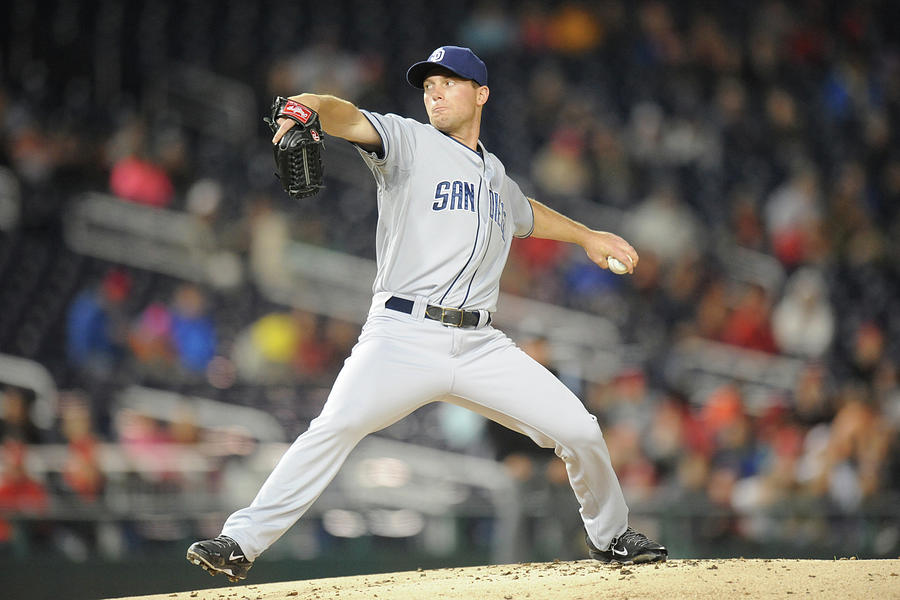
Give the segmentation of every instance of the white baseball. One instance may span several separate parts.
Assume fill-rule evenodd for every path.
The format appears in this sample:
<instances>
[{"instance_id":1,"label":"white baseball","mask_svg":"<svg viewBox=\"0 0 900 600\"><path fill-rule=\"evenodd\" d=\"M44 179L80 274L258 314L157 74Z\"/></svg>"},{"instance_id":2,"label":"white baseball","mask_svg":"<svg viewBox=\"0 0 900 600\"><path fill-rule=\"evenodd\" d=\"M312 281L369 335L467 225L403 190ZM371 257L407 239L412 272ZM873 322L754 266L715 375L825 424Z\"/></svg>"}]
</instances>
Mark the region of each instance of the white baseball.
<instances>
[{"instance_id":1,"label":"white baseball","mask_svg":"<svg viewBox=\"0 0 900 600\"><path fill-rule=\"evenodd\" d=\"M620 261L614 257L608 255L607 260L609 270L616 274L625 274L629 269Z\"/></svg>"}]
</instances>

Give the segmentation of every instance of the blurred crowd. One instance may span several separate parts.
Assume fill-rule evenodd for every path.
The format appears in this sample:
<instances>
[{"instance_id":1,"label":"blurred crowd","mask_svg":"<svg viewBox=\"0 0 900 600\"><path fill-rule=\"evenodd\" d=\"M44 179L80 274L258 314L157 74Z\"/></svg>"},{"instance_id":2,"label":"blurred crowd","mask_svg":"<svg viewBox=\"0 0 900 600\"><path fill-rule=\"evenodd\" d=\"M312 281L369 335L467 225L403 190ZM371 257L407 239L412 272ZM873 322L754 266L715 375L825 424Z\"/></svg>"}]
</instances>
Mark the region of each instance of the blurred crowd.
<instances>
[{"instance_id":1,"label":"blurred crowd","mask_svg":"<svg viewBox=\"0 0 900 600\"><path fill-rule=\"evenodd\" d=\"M253 277L238 289L222 290L91 258L65 293L62 310L47 320L49 342L25 349L14 316L0 322L0 350L50 364L60 387L86 391L88 400L61 404L52 430L29 421L29 390L6 386L0 411L4 469L0 483L0 512L42 512L62 489L89 503L102 498L103 478L91 449L97 440L127 443L129 433L110 414L107 382L133 382L220 398L229 390L298 388L280 415L299 405L312 415L359 332L356 324L266 301L260 290L284 279L284 246L292 239L371 258L374 247L375 202L371 191L339 172L314 203L288 206L272 176L266 132L235 141L212 134L196 121L217 119L216 97L199 113L153 100L153 78L171 64L189 64L251 87L261 115L273 94L329 91L375 110L425 118L418 95L402 82L404 69L443 42L470 46L488 62L492 92L481 137L530 195L575 217L617 214L616 227L638 249L642 260L633 277L621 278L596 268L575 248L533 238L515 242L502 286L508 292L587 312L611 315L625 342L642 356L602 381L583 373L567 379L602 424L617 472L631 502L696 518L693 534L707 540L775 541L799 547L865 535L868 551L884 556L900 547L900 522L883 506L900 495L900 246L900 46L900 11L889 2L665 2L498 2L457 2L444 13L390 3L337 2L313 12L234 2L214 16L198 3L177 11L174 3L88 3L73 14L60 3L48 15L46 51L21 32L39 28L37 17L15 2L5 27L0 114L0 226L4 288L28 259L15 253L30 238L62 252L61 219L70 200L81 191L103 191L128 202L190 214L210 225L219 245L237 253ZM665 376L672 354L688 339L702 339L745 352L795 359L802 365L791 389L773 391L764 403L750 402L738 381L702 391ZM525 490L566 490L566 475L553 455L487 425L467 449L450 436L415 441L496 457ZM38 481L24 469L28 444L65 443L70 450L61 482ZM78 38L79 26L113 38L90 74L77 58L102 54ZM540 337L519 341L536 358L557 372L552 346ZM874 515L866 534L841 524L866 514ZM312 19L312 40L296 35L299 19ZM0 547L11 543L14 529L0 520ZM141 35L128 37L125 23L135 22Z\"/></svg>"}]
</instances>

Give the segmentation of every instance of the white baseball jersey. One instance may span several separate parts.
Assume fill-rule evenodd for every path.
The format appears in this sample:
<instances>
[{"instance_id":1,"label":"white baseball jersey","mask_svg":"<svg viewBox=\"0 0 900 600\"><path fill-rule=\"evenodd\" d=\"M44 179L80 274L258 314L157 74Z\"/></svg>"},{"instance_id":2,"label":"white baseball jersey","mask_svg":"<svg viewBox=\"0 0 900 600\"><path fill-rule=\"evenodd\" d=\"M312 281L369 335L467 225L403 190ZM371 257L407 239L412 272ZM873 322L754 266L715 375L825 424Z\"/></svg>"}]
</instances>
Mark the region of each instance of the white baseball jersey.
<instances>
[{"instance_id":1,"label":"white baseball jersey","mask_svg":"<svg viewBox=\"0 0 900 600\"><path fill-rule=\"evenodd\" d=\"M513 237L527 237L533 229L534 217L530 203L513 180L508 177L501 162L479 142L480 154L433 127L408 118L362 111L378 132L383 142L382 156L359 149L377 182L379 218L376 236L377 272L373 287L375 304L384 303L383 295L424 296L430 304L456 308L496 310L500 279Z\"/></svg>"},{"instance_id":2,"label":"white baseball jersey","mask_svg":"<svg viewBox=\"0 0 900 600\"><path fill-rule=\"evenodd\" d=\"M388 426L425 404L439 400L461 405L532 438L541 447L552 447L565 464L587 532L596 548L604 549L627 528L627 508L597 421L567 387L484 318L496 308L500 278L513 236L529 236L535 224L531 205L497 159L479 143L480 154L432 127L413 120L363 111L382 139L382 156L359 150L377 180L379 217L376 238L378 267L371 308L357 344L338 375L322 412L284 454L250 506L233 513L221 531L235 540L249 560L254 560L292 525L320 495L357 443L366 435ZM424 317L427 304L481 311L476 327L450 327ZM394 295L408 302L402 310L385 305Z\"/></svg>"}]
</instances>

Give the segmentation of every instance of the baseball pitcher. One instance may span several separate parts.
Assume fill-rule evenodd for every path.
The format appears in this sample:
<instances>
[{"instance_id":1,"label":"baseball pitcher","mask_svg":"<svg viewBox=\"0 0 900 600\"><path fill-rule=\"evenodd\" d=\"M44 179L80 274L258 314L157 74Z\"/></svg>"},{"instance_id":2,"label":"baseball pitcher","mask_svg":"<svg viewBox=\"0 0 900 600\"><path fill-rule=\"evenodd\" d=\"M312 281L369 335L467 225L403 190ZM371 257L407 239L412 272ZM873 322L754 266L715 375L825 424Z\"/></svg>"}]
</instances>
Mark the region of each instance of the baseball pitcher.
<instances>
[{"instance_id":1,"label":"baseball pitcher","mask_svg":"<svg viewBox=\"0 0 900 600\"><path fill-rule=\"evenodd\" d=\"M601 561L629 563L665 561L667 549L628 527L628 510L596 419L569 389L491 324L499 293L499 282L513 237L534 236L579 244L595 264L608 269L610 258L620 261L630 274L638 263L638 254L624 239L611 233L593 230L524 195L500 162L479 140L482 111L490 96L486 65L468 48L445 45L408 69L407 82L422 90L429 125L404 117L361 110L347 101L328 95L304 94L276 101L270 118L279 177L289 195L308 196L322 185L318 129L354 144L377 182L377 271L370 310L358 341L336 380L321 414L284 454L250 505L229 516L219 537L192 544L186 558L213 574L222 572L233 582L245 578L254 560L300 518L327 486L362 437L388 426L427 403L446 398L525 435L543 447L553 448L565 463L585 527L590 556Z\"/></svg>"}]
</instances>

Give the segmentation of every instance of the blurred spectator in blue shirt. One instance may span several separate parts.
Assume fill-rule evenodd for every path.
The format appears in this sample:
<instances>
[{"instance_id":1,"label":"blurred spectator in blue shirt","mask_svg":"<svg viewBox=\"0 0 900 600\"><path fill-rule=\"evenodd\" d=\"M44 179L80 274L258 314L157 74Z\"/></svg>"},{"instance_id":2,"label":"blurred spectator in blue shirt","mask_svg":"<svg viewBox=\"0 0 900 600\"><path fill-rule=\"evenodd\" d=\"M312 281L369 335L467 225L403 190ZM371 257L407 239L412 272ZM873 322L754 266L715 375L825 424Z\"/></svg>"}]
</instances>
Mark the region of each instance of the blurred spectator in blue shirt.
<instances>
[{"instance_id":1,"label":"blurred spectator in blue shirt","mask_svg":"<svg viewBox=\"0 0 900 600\"><path fill-rule=\"evenodd\" d=\"M113 269L108 272L99 286L93 286L84 290L78 294L70 306L67 319L67 333L66 346L68 359L73 364L97 375L108 374L116 366L123 356L125 334L124 315L122 308L123 303L128 296L131 284L129 276L123 270Z\"/></svg>"},{"instance_id":2,"label":"blurred spectator in blue shirt","mask_svg":"<svg viewBox=\"0 0 900 600\"><path fill-rule=\"evenodd\" d=\"M208 304L206 296L200 288L193 284L185 284L176 289L172 309L172 327L171 332L173 344L179 361L182 367L191 372L203 372L215 353L217 342L215 326L208 312Z\"/></svg>"}]
</instances>

